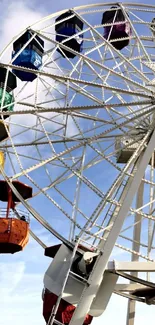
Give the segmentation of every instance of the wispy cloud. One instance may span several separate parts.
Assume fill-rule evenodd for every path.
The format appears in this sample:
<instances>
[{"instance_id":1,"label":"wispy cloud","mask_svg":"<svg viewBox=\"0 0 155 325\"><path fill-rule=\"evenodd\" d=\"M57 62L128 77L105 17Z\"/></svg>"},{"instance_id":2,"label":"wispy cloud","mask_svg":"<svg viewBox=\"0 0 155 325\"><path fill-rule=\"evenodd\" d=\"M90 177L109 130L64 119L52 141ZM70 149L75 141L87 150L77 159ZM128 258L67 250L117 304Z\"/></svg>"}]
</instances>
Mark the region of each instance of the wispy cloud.
<instances>
[{"instance_id":1,"label":"wispy cloud","mask_svg":"<svg viewBox=\"0 0 155 325\"><path fill-rule=\"evenodd\" d=\"M14 262L10 263L0 263L0 284L1 292L0 301L4 301L4 297L6 297L13 293L15 289L16 289L24 274L25 268L25 264L24 262L20 262L16 263L17 262ZM16 269L16 272L12 272L12 271Z\"/></svg>"}]
</instances>

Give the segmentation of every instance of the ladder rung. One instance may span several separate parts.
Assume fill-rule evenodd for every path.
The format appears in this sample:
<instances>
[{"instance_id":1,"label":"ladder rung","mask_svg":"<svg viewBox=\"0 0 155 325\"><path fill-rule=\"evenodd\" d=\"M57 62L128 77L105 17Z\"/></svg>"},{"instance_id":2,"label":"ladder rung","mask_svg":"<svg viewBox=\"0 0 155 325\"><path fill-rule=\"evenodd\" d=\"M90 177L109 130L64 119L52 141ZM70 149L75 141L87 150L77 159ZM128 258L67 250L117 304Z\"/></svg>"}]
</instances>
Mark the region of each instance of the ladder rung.
<instances>
[{"instance_id":1,"label":"ladder rung","mask_svg":"<svg viewBox=\"0 0 155 325\"><path fill-rule=\"evenodd\" d=\"M88 279L85 279L81 276L71 271L70 270L70 275L77 280L86 284L89 285L88 281L86 280Z\"/></svg>"}]
</instances>

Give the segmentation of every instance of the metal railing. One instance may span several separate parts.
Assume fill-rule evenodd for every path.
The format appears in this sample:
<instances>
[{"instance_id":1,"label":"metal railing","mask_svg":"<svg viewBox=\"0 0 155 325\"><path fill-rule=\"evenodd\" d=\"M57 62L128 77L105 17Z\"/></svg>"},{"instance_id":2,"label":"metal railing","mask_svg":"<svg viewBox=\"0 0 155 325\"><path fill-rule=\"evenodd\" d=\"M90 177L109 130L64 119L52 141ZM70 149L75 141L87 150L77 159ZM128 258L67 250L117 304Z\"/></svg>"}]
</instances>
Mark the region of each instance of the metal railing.
<instances>
[{"instance_id":1,"label":"metal railing","mask_svg":"<svg viewBox=\"0 0 155 325\"><path fill-rule=\"evenodd\" d=\"M9 214L9 218L14 218L25 221L25 222L30 223L30 214L27 212L20 209L16 209L14 210L10 209ZM0 218L4 218L6 217L7 209L5 208L0 208Z\"/></svg>"}]
</instances>

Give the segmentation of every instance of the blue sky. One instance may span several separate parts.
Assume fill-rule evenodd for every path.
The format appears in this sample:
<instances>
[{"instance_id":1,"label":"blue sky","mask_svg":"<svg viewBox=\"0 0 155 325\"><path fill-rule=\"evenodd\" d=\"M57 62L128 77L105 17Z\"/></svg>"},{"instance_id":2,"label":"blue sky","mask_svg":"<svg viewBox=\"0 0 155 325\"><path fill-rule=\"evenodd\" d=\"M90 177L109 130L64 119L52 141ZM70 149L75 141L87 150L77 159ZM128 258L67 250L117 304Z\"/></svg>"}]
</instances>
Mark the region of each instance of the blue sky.
<instances>
[{"instance_id":1,"label":"blue sky","mask_svg":"<svg viewBox=\"0 0 155 325\"><path fill-rule=\"evenodd\" d=\"M43 286L43 276L50 262L50 258L44 257L43 249L31 239L24 251L16 255L10 256L1 256L0 263L0 287L1 293L0 297L1 325L7 325L11 322L17 325L21 324L24 325L30 324L35 325L41 325L45 324L42 314L42 305L41 294ZM65 8L77 6L84 4L95 3L95 1L90 1L76 0L63 2L59 0L59 2L47 0L43 3L34 0L28 1L9 1L3 0L1 3L1 25L0 29L1 43L1 49L22 29L43 17L49 14ZM104 315L99 319L95 319L93 323L98 325L103 323L108 324L115 322L115 325L125 325L127 300L114 296L111 301ZM139 324L144 325L148 321L150 325L153 324L153 307L146 306L138 304L137 309L138 313L137 313L135 325ZM49 245L55 241L45 232L39 228L36 228L36 234Z\"/></svg>"}]
</instances>

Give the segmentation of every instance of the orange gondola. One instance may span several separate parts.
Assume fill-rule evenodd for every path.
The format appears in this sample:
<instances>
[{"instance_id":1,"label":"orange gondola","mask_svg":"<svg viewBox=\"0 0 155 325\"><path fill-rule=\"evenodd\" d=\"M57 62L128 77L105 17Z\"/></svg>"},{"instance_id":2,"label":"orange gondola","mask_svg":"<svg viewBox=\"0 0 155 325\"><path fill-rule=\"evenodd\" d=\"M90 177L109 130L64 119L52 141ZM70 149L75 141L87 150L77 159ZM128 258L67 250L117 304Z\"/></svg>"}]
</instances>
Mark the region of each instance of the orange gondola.
<instances>
[{"instance_id":1,"label":"orange gondola","mask_svg":"<svg viewBox=\"0 0 155 325\"><path fill-rule=\"evenodd\" d=\"M13 254L23 249L27 243L29 238L29 223L25 216L20 216L19 212L17 216L21 218L19 219L15 218L14 211L15 206L15 202L19 202L19 200L13 192L9 186L6 181L0 180L0 200L4 202L7 202L7 209L5 209L5 213L6 213L5 217L0 218L0 253L11 253ZM18 181L13 181L12 183L16 189L24 199L27 199L32 197L32 188ZM11 209L13 212L13 218L11 214L11 213Z\"/></svg>"}]
</instances>

